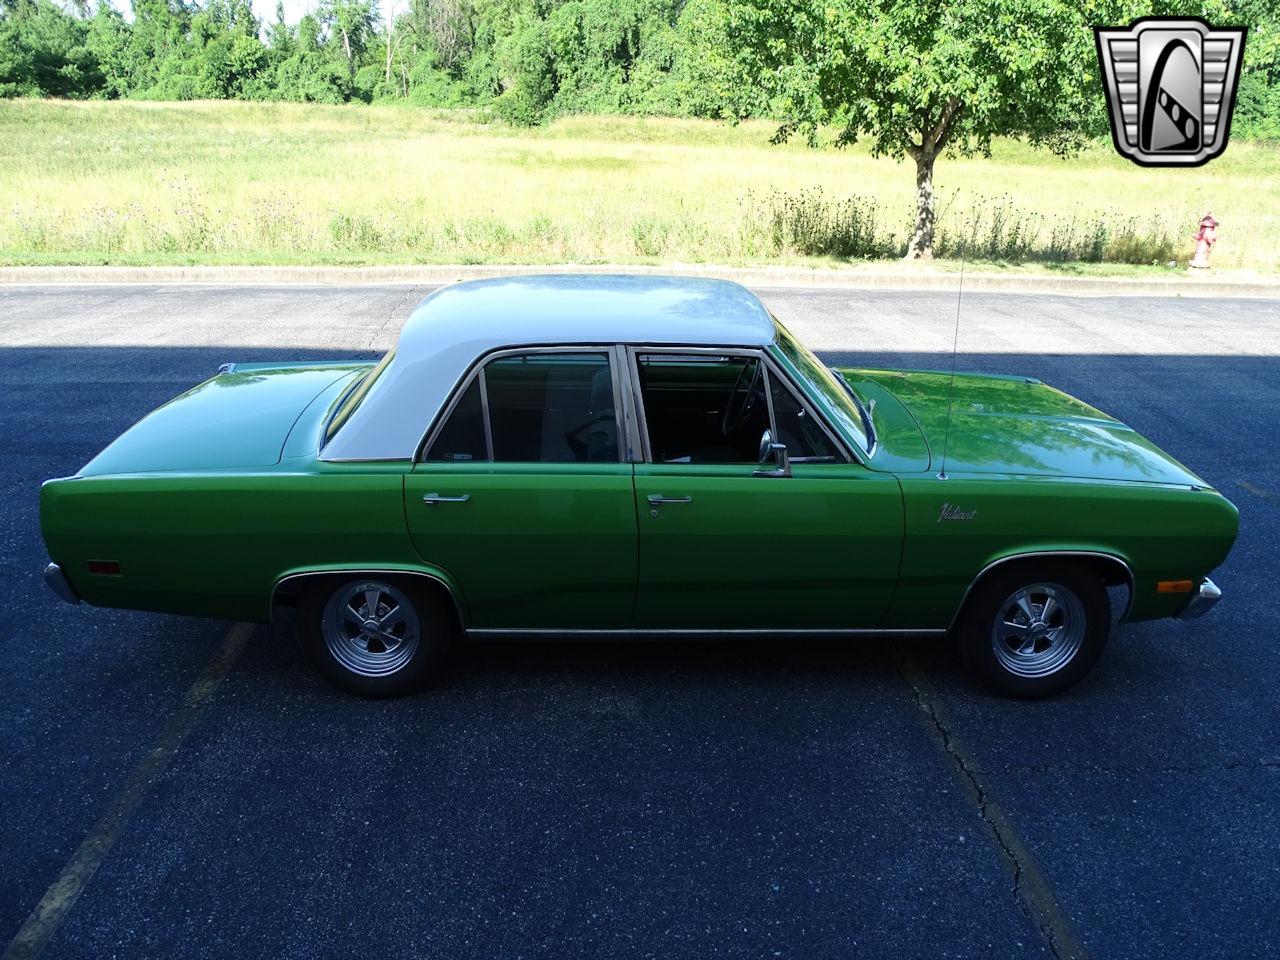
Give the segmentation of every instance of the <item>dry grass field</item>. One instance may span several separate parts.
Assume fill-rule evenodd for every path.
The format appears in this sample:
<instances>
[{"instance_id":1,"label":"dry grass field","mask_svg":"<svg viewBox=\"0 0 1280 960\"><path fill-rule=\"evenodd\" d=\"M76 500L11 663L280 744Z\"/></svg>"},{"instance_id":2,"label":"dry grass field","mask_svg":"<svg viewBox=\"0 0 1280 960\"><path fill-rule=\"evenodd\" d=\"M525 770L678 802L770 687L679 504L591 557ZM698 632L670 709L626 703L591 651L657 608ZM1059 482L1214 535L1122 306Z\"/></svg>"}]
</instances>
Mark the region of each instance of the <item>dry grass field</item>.
<instances>
[{"instance_id":1,"label":"dry grass field","mask_svg":"<svg viewBox=\"0 0 1280 960\"><path fill-rule=\"evenodd\" d=\"M769 144L772 124L575 116L532 131L487 123L469 114L386 107L281 104L0 101L0 263L580 263L619 262L820 263L834 260L779 226L797 207L823 230L874 238L870 255L890 256L905 236L913 204L913 168L863 150ZM1064 236L1081 246L1103 223L1112 250L1126 229L1138 253L1104 257L1139 262L1190 256L1193 227L1207 208L1222 221L1214 265L1262 273L1280 273L1280 147L1234 142L1222 158L1196 171L1137 168L1101 144L1065 161L1015 142L1001 142L991 158L943 159L937 168L941 249L990 260L1053 260ZM852 196L861 200L839 212L833 205Z\"/></svg>"}]
</instances>

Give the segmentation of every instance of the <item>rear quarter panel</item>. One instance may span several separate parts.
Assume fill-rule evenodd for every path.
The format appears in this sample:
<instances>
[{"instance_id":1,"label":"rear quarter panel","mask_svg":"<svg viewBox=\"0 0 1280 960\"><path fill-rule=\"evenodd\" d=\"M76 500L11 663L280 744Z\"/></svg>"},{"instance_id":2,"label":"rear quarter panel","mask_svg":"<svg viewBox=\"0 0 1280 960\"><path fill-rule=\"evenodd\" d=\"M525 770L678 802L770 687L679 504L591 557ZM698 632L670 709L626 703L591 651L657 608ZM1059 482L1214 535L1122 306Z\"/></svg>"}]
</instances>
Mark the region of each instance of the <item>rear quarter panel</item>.
<instances>
[{"instance_id":1,"label":"rear quarter panel","mask_svg":"<svg viewBox=\"0 0 1280 960\"><path fill-rule=\"evenodd\" d=\"M422 565L409 544L402 507L404 464L365 464L293 470L68 478L45 483L41 497L42 532L51 558L62 566L74 589L88 602L105 606L258 621L268 618L270 593L278 577L298 569L348 565ZM88 560L118 560L120 576L90 575Z\"/></svg>"},{"instance_id":2,"label":"rear quarter panel","mask_svg":"<svg viewBox=\"0 0 1280 960\"><path fill-rule=\"evenodd\" d=\"M1114 555L1129 565L1135 580L1128 620L1143 620L1172 616L1186 600L1186 594L1156 594L1156 581L1203 578L1223 561L1234 542L1238 526L1237 509L1217 492L1135 483L955 474L944 480L931 476L901 476L907 518L902 571L887 625L901 627L947 627L975 576L991 563L1016 554L1061 551L1088 551ZM973 519L939 519L943 504L950 504L961 514L973 513Z\"/></svg>"}]
</instances>

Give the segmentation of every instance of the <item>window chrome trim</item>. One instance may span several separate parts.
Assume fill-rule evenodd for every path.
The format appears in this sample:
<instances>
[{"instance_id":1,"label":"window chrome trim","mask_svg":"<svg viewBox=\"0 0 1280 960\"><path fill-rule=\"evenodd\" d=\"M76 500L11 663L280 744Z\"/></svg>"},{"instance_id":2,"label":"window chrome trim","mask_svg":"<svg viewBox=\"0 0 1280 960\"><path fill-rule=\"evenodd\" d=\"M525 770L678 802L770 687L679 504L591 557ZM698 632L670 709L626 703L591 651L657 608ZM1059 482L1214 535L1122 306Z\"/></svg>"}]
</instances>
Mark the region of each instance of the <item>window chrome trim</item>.
<instances>
[{"instance_id":1,"label":"window chrome trim","mask_svg":"<svg viewBox=\"0 0 1280 960\"><path fill-rule=\"evenodd\" d=\"M623 418L619 427L625 432L625 444L620 436L620 451L626 463L634 463L641 459L639 442L642 435L639 425L639 419L635 403L636 387L630 365L627 360L626 346L618 344L612 348L616 371L615 384L618 406Z\"/></svg>"},{"instance_id":2,"label":"window chrome trim","mask_svg":"<svg viewBox=\"0 0 1280 960\"><path fill-rule=\"evenodd\" d=\"M334 431L333 424L348 399L361 389L368 380L376 374L379 379L386 374L397 355L398 344L395 344L372 364L362 375L355 377L349 385L344 389L326 412L320 432L320 444L317 454L322 460L324 451L335 439L367 397L363 397L350 412L344 422ZM370 390L376 384L370 382ZM224 371L219 367L219 374ZM230 364L233 369L236 364Z\"/></svg>"},{"instance_id":3,"label":"window chrome trim","mask_svg":"<svg viewBox=\"0 0 1280 960\"><path fill-rule=\"evenodd\" d=\"M769 426L772 442L781 442L781 433L777 421L775 408L772 395L773 391L772 374L767 365L762 362L762 378L769 421Z\"/></svg>"},{"instance_id":4,"label":"window chrome trim","mask_svg":"<svg viewBox=\"0 0 1280 960\"><path fill-rule=\"evenodd\" d=\"M482 412L482 424L485 442L486 462L490 463L494 462L494 449L485 366L481 366L477 372L475 381L478 385L480 396ZM465 388L461 393L465 395ZM443 430L444 425L442 422L441 429Z\"/></svg>"},{"instance_id":5,"label":"window chrome trim","mask_svg":"<svg viewBox=\"0 0 1280 960\"><path fill-rule=\"evenodd\" d=\"M794 364L782 349L779 331L784 332L788 338L800 347L812 353L806 344L792 333L784 324L771 314L775 327L775 336L773 341L763 349L782 364L784 368L795 367L796 376L804 385L812 387L815 392L826 396L819 384L812 384L805 378L801 376L798 365ZM877 447L876 437L868 433L866 447L856 441L851 445L842 442L842 446L851 447L857 451L856 461L864 464L875 455ZM841 385L847 393L852 389L835 370L815 354L812 354L819 365L841 381ZM812 402L809 392L797 385L798 392ZM854 394L855 408L860 408L864 405ZM862 410L858 409L860 421L862 419ZM868 409L867 414L869 420L872 412Z\"/></svg>"},{"instance_id":6,"label":"window chrome trim","mask_svg":"<svg viewBox=\"0 0 1280 960\"><path fill-rule=\"evenodd\" d=\"M507 356L538 354L585 353L603 355L608 362L613 387L616 419L618 415L620 396L616 345L606 344L595 345L567 344L563 345L514 346L499 348L480 355L453 389L442 409L430 423L419 442L412 460L412 464L435 463L425 459L428 452L473 381L479 380L486 441L487 463L497 463L494 459L487 387L484 377L484 369L492 362ZM626 463L623 455L626 444L623 437L624 423L618 418L619 444L618 463ZM505 463L570 463L575 461L501 461ZM480 461L453 461L460 463Z\"/></svg>"},{"instance_id":7,"label":"window chrome trim","mask_svg":"<svg viewBox=\"0 0 1280 960\"><path fill-rule=\"evenodd\" d=\"M777 377L784 388L789 390L802 408L819 426L839 453L844 456L844 461L865 465L863 460L815 407L806 392L797 385L766 348L751 348L699 347L663 345L656 346L627 344L625 348L628 358L628 371L632 380L633 401L638 411L637 423L643 463L654 463L649 443L638 364L638 355L659 353L680 356L707 355L720 358L758 357L764 364L767 375ZM766 389L771 426L776 430L771 393ZM807 458L792 458L793 463L804 464Z\"/></svg>"}]
</instances>

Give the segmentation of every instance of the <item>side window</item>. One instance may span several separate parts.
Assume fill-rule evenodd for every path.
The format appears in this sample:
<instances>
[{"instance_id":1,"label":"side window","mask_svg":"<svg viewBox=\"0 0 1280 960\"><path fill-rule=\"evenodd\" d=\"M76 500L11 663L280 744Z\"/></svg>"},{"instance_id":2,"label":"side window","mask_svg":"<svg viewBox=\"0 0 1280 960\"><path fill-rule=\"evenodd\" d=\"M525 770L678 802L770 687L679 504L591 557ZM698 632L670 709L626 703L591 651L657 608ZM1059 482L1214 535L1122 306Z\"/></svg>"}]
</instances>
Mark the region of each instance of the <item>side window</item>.
<instances>
[{"instance_id":1,"label":"side window","mask_svg":"<svg viewBox=\"0 0 1280 960\"><path fill-rule=\"evenodd\" d=\"M841 459L832 441L822 428L805 409L788 387L777 377L770 375L770 391L778 441L786 445L791 459L815 462L834 462Z\"/></svg>"},{"instance_id":2,"label":"side window","mask_svg":"<svg viewBox=\"0 0 1280 960\"><path fill-rule=\"evenodd\" d=\"M434 462L485 461L489 459L485 434L480 378L476 377L466 390L454 408L429 450L426 460Z\"/></svg>"},{"instance_id":3,"label":"side window","mask_svg":"<svg viewBox=\"0 0 1280 960\"><path fill-rule=\"evenodd\" d=\"M525 462L594 463L619 461L618 435L610 361L606 353L573 352L557 353L531 352L500 357L489 362L469 386L431 446L426 459L435 462L476 459L500 462Z\"/></svg>"},{"instance_id":4,"label":"side window","mask_svg":"<svg viewBox=\"0 0 1280 960\"><path fill-rule=\"evenodd\" d=\"M619 458L613 386L607 354L575 353L533 353L498 358L484 368L493 443L493 460L500 462L617 462Z\"/></svg>"},{"instance_id":5,"label":"side window","mask_svg":"<svg viewBox=\"0 0 1280 960\"><path fill-rule=\"evenodd\" d=\"M762 436L770 424L763 365L758 357L683 355L655 353L637 356L644 413L651 455L656 463L757 464Z\"/></svg>"}]
</instances>

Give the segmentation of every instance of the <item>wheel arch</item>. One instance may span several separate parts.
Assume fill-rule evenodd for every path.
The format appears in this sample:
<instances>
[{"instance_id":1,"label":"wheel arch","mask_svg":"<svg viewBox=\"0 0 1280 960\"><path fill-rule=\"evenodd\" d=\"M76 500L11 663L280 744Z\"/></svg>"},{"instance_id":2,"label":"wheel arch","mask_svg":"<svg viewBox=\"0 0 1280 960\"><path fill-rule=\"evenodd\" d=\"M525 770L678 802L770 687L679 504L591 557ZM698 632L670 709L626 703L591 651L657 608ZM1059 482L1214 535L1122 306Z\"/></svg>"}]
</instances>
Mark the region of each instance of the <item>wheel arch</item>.
<instances>
[{"instance_id":1,"label":"wheel arch","mask_svg":"<svg viewBox=\"0 0 1280 960\"><path fill-rule=\"evenodd\" d=\"M1128 596L1119 622L1126 621L1132 607L1135 593L1135 582L1131 565L1125 558L1116 553L1100 550L1070 549L1050 549L1016 552L993 559L976 574L967 586L947 630L952 631L960 621L975 590L985 579L997 571L1007 570L1010 565L1054 559L1068 559L1096 572L1105 586L1124 586Z\"/></svg>"},{"instance_id":2,"label":"wheel arch","mask_svg":"<svg viewBox=\"0 0 1280 960\"><path fill-rule=\"evenodd\" d=\"M456 583L443 570L389 566L352 566L312 568L290 571L277 578L272 588L268 605L268 620L273 620L277 607L293 605L303 590L317 581L376 575L416 578L445 601L446 607L453 612L459 630L465 630L468 622L461 592Z\"/></svg>"}]
</instances>

